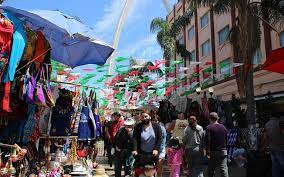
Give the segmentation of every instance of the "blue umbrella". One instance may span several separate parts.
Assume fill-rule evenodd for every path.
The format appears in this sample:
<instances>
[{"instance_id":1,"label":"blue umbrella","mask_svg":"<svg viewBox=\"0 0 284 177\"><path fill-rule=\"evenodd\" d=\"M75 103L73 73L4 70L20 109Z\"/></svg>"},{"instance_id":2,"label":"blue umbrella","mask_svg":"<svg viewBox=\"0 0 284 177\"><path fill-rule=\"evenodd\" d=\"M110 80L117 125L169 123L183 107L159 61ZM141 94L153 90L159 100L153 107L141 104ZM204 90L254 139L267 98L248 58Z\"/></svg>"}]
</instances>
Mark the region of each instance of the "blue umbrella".
<instances>
[{"instance_id":1,"label":"blue umbrella","mask_svg":"<svg viewBox=\"0 0 284 177\"><path fill-rule=\"evenodd\" d=\"M65 14L59 11L44 10L30 11L30 12L6 6L0 6L0 8L12 14L25 22L27 26L34 30L41 30L50 44L52 49L51 53L51 57L55 60L72 67L88 64L94 64L103 65L112 53L114 50L111 46L99 40L95 39L93 30L85 25L76 18Z\"/></svg>"}]
</instances>

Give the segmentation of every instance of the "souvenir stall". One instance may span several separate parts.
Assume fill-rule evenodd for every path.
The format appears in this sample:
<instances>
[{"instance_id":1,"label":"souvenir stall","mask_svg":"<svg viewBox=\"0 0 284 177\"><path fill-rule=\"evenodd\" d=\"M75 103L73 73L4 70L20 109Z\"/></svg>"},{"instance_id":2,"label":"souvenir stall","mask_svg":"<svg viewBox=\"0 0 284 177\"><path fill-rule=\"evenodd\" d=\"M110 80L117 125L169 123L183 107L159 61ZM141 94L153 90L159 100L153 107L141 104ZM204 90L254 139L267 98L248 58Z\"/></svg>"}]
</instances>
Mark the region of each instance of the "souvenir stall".
<instances>
[{"instance_id":1,"label":"souvenir stall","mask_svg":"<svg viewBox=\"0 0 284 177\"><path fill-rule=\"evenodd\" d=\"M80 25L84 25L73 18L67 18L63 14L56 11L50 11L62 19L58 25L51 22L40 15L14 8L1 6L0 11L0 99L0 176L28 176L32 173L42 177L47 176L62 176L67 173L70 176L79 174L84 176L91 175L93 167L93 158L87 158L85 154L81 156L80 150L93 140L93 145L100 135L100 121L97 111L98 105L93 91L87 96L78 90L72 91L57 86L53 87L50 84L51 73L53 68L51 62L51 58L72 67L87 64L104 64L109 55L113 52L113 48L101 42L93 41L91 36L85 36L80 31L65 29L61 26L69 20ZM87 152L87 155L93 157L96 151ZM67 53L74 53L75 51L76 55L63 55ZM84 146L82 148L80 142L83 142ZM81 50L82 47L87 50ZM99 44L100 48L96 48Z\"/></svg>"}]
</instances>

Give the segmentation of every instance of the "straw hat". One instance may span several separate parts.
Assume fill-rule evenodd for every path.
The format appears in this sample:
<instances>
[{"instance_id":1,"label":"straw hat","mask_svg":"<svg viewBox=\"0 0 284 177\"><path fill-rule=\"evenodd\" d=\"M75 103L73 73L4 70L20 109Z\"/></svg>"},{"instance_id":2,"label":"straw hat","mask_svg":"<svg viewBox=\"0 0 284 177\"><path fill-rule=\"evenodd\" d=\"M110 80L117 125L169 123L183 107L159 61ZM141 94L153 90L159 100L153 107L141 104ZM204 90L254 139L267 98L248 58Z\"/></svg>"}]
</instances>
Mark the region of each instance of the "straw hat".
<instances>
[{"instance_id":1,"label":"straw hat","mask_svg":"<svg viewBox=\"0 0 284 177\"><path fill-rule=\"evenodd\" d=\"M124 123L124 125L129 126L134 125L135 124L135 120L132 118L127 118Z\"/></svg>"},{"instance_id":2,"label":"straw hat","mask_svg":"<svg viewBox=\"0 0 284 177\"><path fill-rule=\"evenodd\" d=\"M102 165L98 165L96 169L95 168L96 174L92 177L109 177L105 172L105 170L103 166Z\"/></svg>"}]
</instances>

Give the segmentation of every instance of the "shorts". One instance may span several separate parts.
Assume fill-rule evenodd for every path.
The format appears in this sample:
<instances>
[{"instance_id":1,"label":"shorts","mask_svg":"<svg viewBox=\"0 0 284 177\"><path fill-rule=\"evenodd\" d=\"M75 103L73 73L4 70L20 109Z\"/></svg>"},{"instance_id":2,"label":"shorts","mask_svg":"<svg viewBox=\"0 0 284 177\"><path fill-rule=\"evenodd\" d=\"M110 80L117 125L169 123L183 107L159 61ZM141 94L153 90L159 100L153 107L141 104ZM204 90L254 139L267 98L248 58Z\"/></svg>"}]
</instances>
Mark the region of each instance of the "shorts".
<instances>
[{"instance_id":1,"label":"shorts","mask_svg":"<svg viewBox=\"0 0 284 177\"><path fill-rule=\"evenodd\" d=\"M159 155L159 159L165 159L166 153L166 149L165 148L161 151L160 151Z\"/></svg>"}]
</instances>

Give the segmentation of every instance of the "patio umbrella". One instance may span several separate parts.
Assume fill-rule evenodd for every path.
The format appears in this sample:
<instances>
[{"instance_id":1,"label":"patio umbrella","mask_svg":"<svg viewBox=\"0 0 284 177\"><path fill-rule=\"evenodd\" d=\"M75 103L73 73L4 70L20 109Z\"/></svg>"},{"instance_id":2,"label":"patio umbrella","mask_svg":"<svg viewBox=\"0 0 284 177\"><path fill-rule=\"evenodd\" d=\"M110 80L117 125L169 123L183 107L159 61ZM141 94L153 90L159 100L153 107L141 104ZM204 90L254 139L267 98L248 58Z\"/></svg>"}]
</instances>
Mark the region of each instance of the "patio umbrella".
<instances>
[{"instance_id":1,"label":"patio umbrella","mask_svg":"<svg viewBox=\"0 0 284 177\"><path fill-rule=\"evenodd\" d=\"M264 70L268 70L270 71L279 73L284 74L284 47L282 48L278 48L280 49L273 50L266 60L264 64L262 65L262 69Z\"/></svg>"},{"instance_id":2,"label":"patio umbrella","mask_svg":"<svg viewBox=\"0 0 284 177\"><path fill-rule=\"evenodd\" d=\"M111 46L99 40L95 39L93 30L85 25L76 18L65 14L59 11L43 10L30 11L30 12L6 6L0 6L0 8L11 13L26 23L27 26L34 30L41 30L50 44L52 49L51 53L51 57L55 60L72 67L88 64L94 64L103 65L114 50Z\"/></svg>"}]
</instances>

